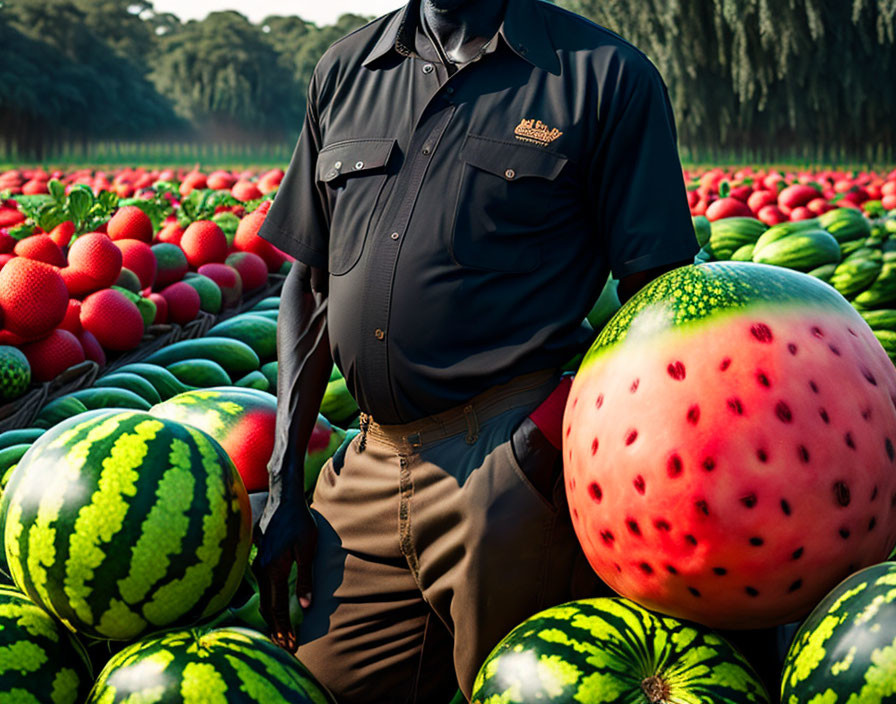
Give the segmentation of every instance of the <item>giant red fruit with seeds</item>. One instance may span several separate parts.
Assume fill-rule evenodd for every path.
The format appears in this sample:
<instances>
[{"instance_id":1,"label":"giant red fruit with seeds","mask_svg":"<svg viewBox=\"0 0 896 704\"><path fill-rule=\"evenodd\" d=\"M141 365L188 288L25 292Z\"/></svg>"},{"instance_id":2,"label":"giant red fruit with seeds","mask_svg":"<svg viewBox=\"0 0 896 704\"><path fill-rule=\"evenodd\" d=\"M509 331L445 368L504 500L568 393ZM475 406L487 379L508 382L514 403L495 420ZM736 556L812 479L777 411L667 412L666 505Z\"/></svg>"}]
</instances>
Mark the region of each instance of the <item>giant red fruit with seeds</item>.
<instances>
[{"instance_id":1,"label":"giant red fruit with seeds","mask_svg":"<svg viewBox=\"0 0 896 704\"><path fill-rule=\"evenodd\" d=\"M29 362L32 370L32 377L35 381L42 382L50 381L69 368L84 361L85 357L84 349L75 335L65 329L56 329L48 336L38 341L23 346L22 350Z\"/></svg>"},{"instance_id":2,"label":"giant red fruit with seeds","mask_svg":"<svg viewBox=\"0 0 896 704\"><path fill-rule=\"evenodd\" d=\"M896 371L864 320L835 290L811 277L779 267L727 262L680 268L654 281L629 301L604 329L584 361L571 390L564 418L565 480L574 527L592 567L615 591L652 609L722 628L757 628L799 619L846 575L888 557L896 535Z\"/></svg>"},{"instance_id":3,"label":"giant red fruit with seeds","mask_svg":"<svg viewBox=\"0 0 896 704\"><path fill-rule=\"evenodd\" d=\"M105 233L93 232L81 236L71 245L68 255L69 266L61 271L68 289L73 296L79 296L113 285L120 274L123 260L121 252Z\"/></svg>"},{"instance_id":4,"label":"giant red fruit with seeds","mask_svg":"<svg viewBox=\"0 0 896 704\"><path fill-rule=\"evenodd\" d=\"M151 288L154 282L157 270L157 261L152 249L146 242L130 239L123 239L115 242L115 246L122 252L122 265L137 275L141 288Z\"/></svg>"},{"instance_id":5,"label":"giant red fruit with seeds","mask_svg":"<svg viewBox=\"0 0 896 704\"><path fill-rule=\"evenodd\" d=\"M270 272L277 272L286 259L284 253L259 236L258 233L269 211L272 201L265 201L255 210L241 219L234 240L234 246L237 250L254 253L264 260Z\"/></svg>"},{"instance_id":6,"label":"giant red fruit with seeds","mask_svg":"<svg viewBox=\"0 0 896 704\"><path fill-rule=\"evenodd\" d=\"M7 330L26 339L34 339L46 335L62 322L65 316L69 298L65 283L56 268L47 264L17 256L5 264L0 272L0 306L5 314L5 326Z\"/></svg>"}]
</instances>

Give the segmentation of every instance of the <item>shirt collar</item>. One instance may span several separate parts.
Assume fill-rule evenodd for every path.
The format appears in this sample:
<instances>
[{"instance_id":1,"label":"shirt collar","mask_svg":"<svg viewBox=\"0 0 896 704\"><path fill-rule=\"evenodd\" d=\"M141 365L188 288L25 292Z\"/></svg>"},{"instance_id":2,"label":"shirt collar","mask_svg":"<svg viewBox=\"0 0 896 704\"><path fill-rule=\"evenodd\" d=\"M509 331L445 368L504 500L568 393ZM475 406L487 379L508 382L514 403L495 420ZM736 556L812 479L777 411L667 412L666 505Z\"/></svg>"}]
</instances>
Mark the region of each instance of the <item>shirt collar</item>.
<instances>
[{"instance_id":1,"label":"shirt collar","mask_svg":"<svg viewBox=\"0 0 896 704\"><path fill-rule=\"evenodd\" d=\"M533 21L533 14L538 12L537 4L540 0L508 0L504 19L498 33L513 52L532 65L554 74L559 74L560 67L558 58L544 22ZM393 52L406 57L413 54L414 40L417 24L419 0L410 0L404 8L395 12L386 25L379 39L365 59L363 66L368 67L379 59Z\"/></svg>"}]
</instances>

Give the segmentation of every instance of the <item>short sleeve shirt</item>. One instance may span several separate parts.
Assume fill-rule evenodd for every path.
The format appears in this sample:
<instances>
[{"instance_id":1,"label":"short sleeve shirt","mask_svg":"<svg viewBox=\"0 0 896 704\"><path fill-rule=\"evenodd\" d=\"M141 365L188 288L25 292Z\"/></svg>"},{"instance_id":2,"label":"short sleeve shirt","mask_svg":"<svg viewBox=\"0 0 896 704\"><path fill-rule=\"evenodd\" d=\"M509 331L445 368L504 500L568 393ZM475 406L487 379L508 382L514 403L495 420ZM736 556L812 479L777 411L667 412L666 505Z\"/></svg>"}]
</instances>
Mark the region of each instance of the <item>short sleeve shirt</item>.
<instances>
[{"instance_id":1,"label":"short sleeve shirt","mask_svg":"<svg viewBox=\"0 0 896 704\"><path fill-rule=\"evenodd\" d=\"M480 58L451 73L416 49L420 0L369 24L335 43L320 61L310 82L307 118L287 172L260 234L304 263L329 272L328 327L332 354L361 408L382 424L404 423L454 407L489 388L526 373L561 366L586 348L593 334L583 322L610 272L617 277L692 259L698 249L688 209L669 98L659 72L641 52L611 32L559 7L536 0L509 0L498 35Z\"/></svg>"}]
</instances>

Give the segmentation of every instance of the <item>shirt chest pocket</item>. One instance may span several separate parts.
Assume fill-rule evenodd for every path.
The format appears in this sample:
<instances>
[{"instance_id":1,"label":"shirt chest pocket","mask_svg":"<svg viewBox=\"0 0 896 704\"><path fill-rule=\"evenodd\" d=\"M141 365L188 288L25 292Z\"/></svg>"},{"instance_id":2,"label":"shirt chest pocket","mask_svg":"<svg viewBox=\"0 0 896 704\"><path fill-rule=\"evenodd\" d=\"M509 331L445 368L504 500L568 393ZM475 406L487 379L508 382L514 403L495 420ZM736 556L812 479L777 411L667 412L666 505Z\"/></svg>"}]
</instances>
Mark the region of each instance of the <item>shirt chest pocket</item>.
<instances>
[{"instance_id":1,"label":"shirt chest pocket","mask_svg":"<svg viewBox=\"0 0 896 704\"><path fill-rule=\"evenodd\" d=\"M462 174L456 203L451 245L453 259L461 266L479 269L510 272L533 271L539 265L541 248L549 234L551 214L556 206L555 197L558 179L568 160L564 156L542 148L469 134L460 153Z\"/></svg>"},{"instance_id":2,"label":"shirt chest pocket","mask_svg":"<svg viewBox=\"0 0 896 704\"><path fill-rule=\"evenodd\" d=\"M328 267L332 275L343 275L353 268L360 258L371 222L378 205L386 179L386 169L395 147L396 139L355 139L342 141L322 148L318 154L316 179L325 187L331 216Z\"/></svg>"}]
</instances>

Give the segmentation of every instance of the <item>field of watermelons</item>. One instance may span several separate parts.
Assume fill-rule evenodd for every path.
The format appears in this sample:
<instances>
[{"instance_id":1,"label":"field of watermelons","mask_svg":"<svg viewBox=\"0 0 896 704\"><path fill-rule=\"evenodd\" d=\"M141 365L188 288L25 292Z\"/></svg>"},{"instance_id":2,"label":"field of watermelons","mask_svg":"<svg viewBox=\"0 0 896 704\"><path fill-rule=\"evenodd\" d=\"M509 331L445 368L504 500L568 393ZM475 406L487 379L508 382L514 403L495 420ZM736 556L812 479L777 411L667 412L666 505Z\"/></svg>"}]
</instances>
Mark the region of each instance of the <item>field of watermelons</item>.
<instances>
[{"instance_id":1,"label":"field of watermelons","mask_svg":"<svg viewBox=\"0 0 896 704\"><path fill-rule=\"evenodd\" d=\"M434 704L896 704L896 122L896 5L891 0L646 2L563 0L556 3L620 33L646 52L668 83L697 253L693 263L658 277L621 304L618 281L610 275L585 321L594 342L564 366L572 381L562 420L562 507L593 572L609 588L591 598L552 605L515 625L483 661L468 696L451 685ZM10 0L0 3L0 704L224 704L338 701L293 654L276 645L262 611L257 540L269 485L278 400L278 328L284 282L296 261L258 235L281 185L302 122L310 73L327 46L372 18L349 14L320 27L298 17L222 10L191 20L130 0ZM329 458L364 442L360 410L339 369L333 365L304 457L304 494L309 501ZM290 574L289 620L300 630L304 615Z\"/></svg>"}]
</instances>

